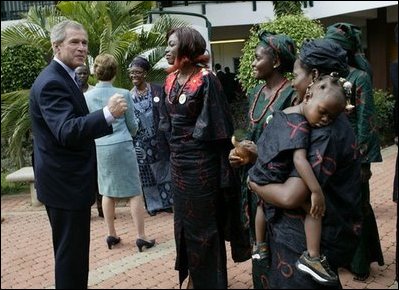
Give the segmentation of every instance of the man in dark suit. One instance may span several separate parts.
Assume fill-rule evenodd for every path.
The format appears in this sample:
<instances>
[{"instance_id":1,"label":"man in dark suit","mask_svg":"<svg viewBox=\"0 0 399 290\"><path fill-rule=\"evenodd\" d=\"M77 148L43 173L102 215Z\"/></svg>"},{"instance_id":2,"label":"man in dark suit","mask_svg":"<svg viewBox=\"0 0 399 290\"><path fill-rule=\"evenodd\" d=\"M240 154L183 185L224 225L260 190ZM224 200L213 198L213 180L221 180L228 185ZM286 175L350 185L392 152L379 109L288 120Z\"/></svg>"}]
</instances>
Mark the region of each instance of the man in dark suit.
<instances>
[{"instance_id":1,"label":"man in dark suit","mask_svg":"<svg viewBox=\"0 0 399 290\"><path fill-rule=\"evenodd\" d=\"M218 78L223 88L224 91L226 79L225 77L225 73L221 70L221 65L218 63L215 64L215 69L216 75Z\"/></svg>"},{"instance_id":2,"label":"man in dark suit","mask_svg":"<svg viewBox=\"0 0 399 290\"><path fill-rule=\"evenodd\" d=\"M237 89L237 82L235 79L235 74L231 72L229 67L226 67L224 68L225 72L225 84L224 91L227 97L229 103L230 103L234 102L235 98L235 94Z\"/></svg>"},{"instance_id":3,"label":"man in dark suit","mask_svg":"<svg viewBox=\"0 0 399 290\"><path fill-rule=\"evenodd\" d=\"M398 60L396 59L391 65L390 69L390 73L393 89L393 93L395 97L394 110L394 120L395 128L396 135L394 140L396 145L399 146L398 139L399 122L398 111L398 106L399 102L398 95ZM398 193L399 159L399 155L397 154L396 160L394 181L393 186L393 199L396 203L397 209L397 218L396 225L397 223L396 238L396 257L398 257L399 255L398 240L399 242L399 208ZM398 45L398 24L396 24L395 29L395 41ZM396 259L396 281L398 281L399 273L399 269L398 262Z\"/></svg>"},{"instance_id":4,"label":"man in dark suit","mask_svg":"<svg viewBox=\"0 0 399 290\"><path fill-rule=\"evenodd\" d=\"M106 107L93 113L89 113L84 97L75 78L75 73L74 69L85 62L88 49L88 38L86 30L77 22L66 20L54 26L51 32L51 41L55 59L40 73L31 89L30 100L30 112L34 141L34 168L36 187L38 198L45 206L52 230L52 235L55 260L55 288L60 289L82 289L87 288L88 283L91 205L95 202L96 175L96 156L94 139L112 133L112 122L126 112L127 106L123 96L116 94L111 96Z\"/></svg>"}]
</instances>

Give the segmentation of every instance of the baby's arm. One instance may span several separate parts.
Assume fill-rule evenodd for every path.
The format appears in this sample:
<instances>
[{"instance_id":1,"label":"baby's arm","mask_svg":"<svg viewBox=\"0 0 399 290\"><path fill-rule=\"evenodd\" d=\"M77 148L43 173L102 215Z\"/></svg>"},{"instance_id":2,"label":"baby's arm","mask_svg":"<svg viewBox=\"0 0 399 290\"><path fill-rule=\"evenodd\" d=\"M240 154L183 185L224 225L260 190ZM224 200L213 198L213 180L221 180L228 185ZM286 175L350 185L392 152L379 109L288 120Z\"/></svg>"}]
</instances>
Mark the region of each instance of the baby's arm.
<instances>
[{"instance_id":1,"label":"baby's arm","mask_svg":"<svg viewBox=\"0 0 399 290\"><path fill-rule=\"evenodd\" d=\"M324 215L325 208L325 204L324 195L321 187L317 179L307 158L307 153L306 149L294 149L293 159L294 165L300 176L308 186L311 192L311 206L310 213L314 218L318 218Z\"/></svg>"}]
</instances>

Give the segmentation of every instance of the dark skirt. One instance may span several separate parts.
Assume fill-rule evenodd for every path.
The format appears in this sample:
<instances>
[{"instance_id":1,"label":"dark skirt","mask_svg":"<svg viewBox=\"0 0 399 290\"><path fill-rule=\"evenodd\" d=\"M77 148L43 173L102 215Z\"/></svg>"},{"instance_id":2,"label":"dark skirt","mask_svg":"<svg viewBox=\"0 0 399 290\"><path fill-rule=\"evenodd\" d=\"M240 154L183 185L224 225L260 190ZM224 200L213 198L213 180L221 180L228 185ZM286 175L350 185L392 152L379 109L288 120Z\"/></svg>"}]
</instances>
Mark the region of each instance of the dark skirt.
<instances>
[{"instance_id":1,"label":"dark skirt","mask_svg":"<svg viewBox=\"0 0 399 290\"><path fill-rule=\"evenodd\" d=\"M172 153L172 190L174 197L174 228L177 254L175 267L179 272L179 279L181 285L189 273L195 289L227 289L227 263L223 224L223 196L219 187L220 181L219 164L215 162L217 155L211 153L197 156Z\"/></svg>"},{"instance_id":2,"label":"dark skirt","mask_svg":"<svg viewBox=\"0 0 399 290\"><path fill-rule=\"evenodd\" d=\"M267 269L264 265L257 264L253 261L253 269L254 289L333 289L342 288L341 283L337 286L333 287L329 287L315 282L310 276L302 273L296 268L295 263L306 248L306 243L304 229L304 215L300 214L291 213L285 212L277 214L274 219L269 225L268 232L271 257L270 261L270 265ZM345 252L335 255L330 255L326 250L325 254L332 270L337 273L337 265L338 261L335 261L334 256L337 256L339 260Z\"/></svg>"},{"instance_id":3,"label":"dark skirt","mask_svg":"<svg viewBox=\"0 0 399 290\"><path fill-rule=\"evenodd\" d=\"M362 198L362 208L363 216L362 231L357 249L356 249L354 257L351 263L350 268L351 272L356 275L361 276L367 275L370 271L370 263L377 262L380 266L384 265L384 260L381 247L379 234L377 225L374 213L372 207L370 203L370 197L369 182L361 184Z\"/></svg>"}]
</instances>

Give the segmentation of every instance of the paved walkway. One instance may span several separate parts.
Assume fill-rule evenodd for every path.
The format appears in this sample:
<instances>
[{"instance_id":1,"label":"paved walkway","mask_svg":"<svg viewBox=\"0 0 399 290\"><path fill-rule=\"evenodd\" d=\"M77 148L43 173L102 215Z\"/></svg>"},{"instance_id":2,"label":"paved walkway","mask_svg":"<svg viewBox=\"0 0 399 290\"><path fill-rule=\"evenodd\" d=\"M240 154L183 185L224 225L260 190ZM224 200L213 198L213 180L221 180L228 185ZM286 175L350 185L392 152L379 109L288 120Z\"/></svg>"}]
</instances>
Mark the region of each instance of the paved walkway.
<instances>
[{"instance_id":1,"label":"paved walkway","mask_svg":"<svg viewBox=\"0 0 399 290\"><path fill-rule=\"evenodd\" d=\"M173 214L162 213L152 217L146 214L146 234L152 238L156 238L157 243L155 247L140 253L134 243L135 239L135 229L127 207L122 202L117 209L116 229L122 239L122 243L111 250L107 248L105 241L106 229L102 218L98 218L95 206L92 211L92 220L89 289L109 288L126 289L179 289L177 273L174 269L175 252L173 234ZM1 196L1 213L5 218L1 225L1 288L20 289L54 288L54 262L50 228L44 207L31 207L29 194ZM397 282L394 284L395 262L395 255L396 207L392 200L392 188L394 167L397 150L395 145L382 150L384 162L372 165L373 175L371 181L372 203L377 220L385 261L385 266L378 266L375 262L371 266L372 270L370 278L365 282L356 282L352 280L352 275L343 269L339 273L344 289L384 289L389 288L398 289ZM250 261L239 263L232 262L229 252L228 261L229 289L252 289Z\"/></svg>"}]
</instances>

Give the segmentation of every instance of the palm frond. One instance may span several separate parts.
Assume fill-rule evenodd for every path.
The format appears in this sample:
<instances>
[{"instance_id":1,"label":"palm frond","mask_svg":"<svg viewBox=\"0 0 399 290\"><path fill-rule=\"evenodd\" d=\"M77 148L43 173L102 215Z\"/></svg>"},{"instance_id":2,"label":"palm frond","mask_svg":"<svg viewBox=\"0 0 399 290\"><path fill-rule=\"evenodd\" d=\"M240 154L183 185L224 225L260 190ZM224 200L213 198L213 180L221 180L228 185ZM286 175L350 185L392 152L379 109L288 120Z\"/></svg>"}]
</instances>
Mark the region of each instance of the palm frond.
<instances>
[{"instance_id":1,"label":"palm frond","mask_svg":"<svg viewBox=\"0 0 399 290\"><path fill-rule=\"evenodd\" d=\"M19 90L21 91L16 91L8 93L2 94L1 97L2 104L1 107L1 136L5 138L12 137L15 131L13 127L14 123L21 118L28 116L29 94L30 90ZM30 121L27 122L30 123Z\"/></svg>"},{"instance_id":2,"label":"palm frond","mask_svg":"<svg viewBox=\"0 0 399 290\"><path fill-rule=\"evenodd\" d=\"M137 38L135 34L131 32L122 29L121 31L111 31L109 27L106 27L100 37L100 47L99 54L104 53L109 53L116 57L119 63L123 62L125 53L132 42L135 42Z\"/></svg>"},{"instance_id":3,"label":"palm frond","mask_svg":"<svg viewBox=\"0 0 399 290\"><path fill-rule=\"evenodd\" d=\"M31 124L29 116L29 94L30 90L22 90L3 94L1 96L2 105L1 108L1 138L7 141L8 145L6 154L8 154L13 161L20 167L23 166L23 145L30 135L31 128Z\"/></svg>"},{"instance_id":4,"label":"palm frond","mask_svg":"<svg viewBox=\"0 0 399 290\"><path fill-rule=\"evenodd\" d=\"M114 25L113 29L115 29L121 24L125 24L128 28L136 27L142 24L144 20L144 16L153 6L152 2L142 1L107 1L107 5L109 18L111 22Z\"/></svg>"},{"instance_id":5,"label":"palm frond","mask_svg":"<svg viewBox=\"0 0 399 290\"><path fill-rule=\"evenodd\" d=\"M60 14L59 10L56 7L52 6L41 6L33 5L35 6L31 6L26 16L27 22L30 22L35 24L41 27L48 32L50 32L51 28L56 24L66 19L66 17Z\"/></svg>"},{"instance_id":6,"label":"palm frond","mask_svg":"<svg viewBox=\"0 0 399 290\"><path fill-rule=\"evenodd\" d=\"M189 25L187 22L181 19L174 17L169 16L171 15L163 15L157 19L154 23L151 30L153 32L166 32L172 29L173 28L181 27Z\"/></svg>"},{"instance_id":7,"label":"palm frond","mask_svg":"<svg viewBox=\"0 0 399 290\"><path fill-rule=\"evenodd\" d=\"M154 63L158 62L164 55L164 51L162 52L160 51L165 49L166 45L166 32L170 30L172 27L176 27L187 26L187 23L179 19L164 15L156 20L155 23L149 26L140 26L134 30L138 33L138 37L137 41L131 43L126 53L126 59L129 61L136 56L140 54L148 55L148 51L156 50L154 51L161 52L155 54L158 58Z\"/></svg>"},{"instance_id":8,"label":"palm frond","mask_svg":"<svg viewBox=\"0 0 399 290\"><path fill-rule=\"evenodd\" d=\"M152 68L149 73L148 76L148 80L158 83L162 84L165 79L167 75L167 74L165 70L165 65L167 66L167 62L164 60L165 48L166 47L158 47L156 48L151 50L148 55L148 59L150 63ZM166 64L161 63L164 61L165 63Z\"/></svg>"},{"instance_id":9,"label":"palm frond","mask_svg":"<svg viewBox=\"0 0 399 290\"><path fill-rule=\"evenodd\" d=\"M12 26L10 26L3 30L1 34L1 41L2 49L5 49L7 47L11 47L21 45L30 45L36 47L45 51L50 47L48 36L49 36L47 32L42 28L34 23L22 23Z\"/></svg>"}]
</instances>

